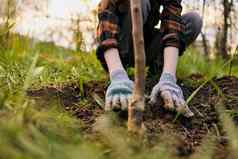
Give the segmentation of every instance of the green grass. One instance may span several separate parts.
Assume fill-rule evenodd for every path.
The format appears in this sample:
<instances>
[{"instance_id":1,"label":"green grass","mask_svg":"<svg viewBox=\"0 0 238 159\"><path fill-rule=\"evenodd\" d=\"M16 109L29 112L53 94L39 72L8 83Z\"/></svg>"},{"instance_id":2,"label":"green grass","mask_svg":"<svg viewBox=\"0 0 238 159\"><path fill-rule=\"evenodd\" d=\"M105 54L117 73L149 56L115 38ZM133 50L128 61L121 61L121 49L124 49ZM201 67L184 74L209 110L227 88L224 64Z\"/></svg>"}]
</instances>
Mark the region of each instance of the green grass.
<instances>
[{"instance_id":1,"label":"green grass","mask_svg":"<svg viewBox=\"0 0 238 159\"><path fill-rule=\"evenodd\" d=\"M211 78L215 77L219 78L225 76L230 76L230 75L238 77L238 67L237 65L233 65L230 71L230 65L231 59L225 60L224 61L221 57L217 57L217 58L212 60L208 60L205 56L198 52L199 51L193 48L189 48L181 58L178 65L178 76L182 78L185 78L195 74L195 75L198 74L206 77L207 78Z\"/></svg>"},{"instance_id":2,"label":"green grass","mask_svg":"<svg viewBox=\"0 0 238 159\"><path fill-rule=\"evenodd\" d=\"M0 63L0 150L0 158L8 159L19 158L75 158L75 156L80 156L84 158L93 158L92 155L99 155L103 152L98 150L102 148L96 144L92 144L82 138L81 133L82 123L64 111L62 109L57 101L51 103L43 107L38 106L34 101L26 96L26 90L30 88L37 88L51 84L58 85L66 83L73 83L81 85L85 82L101 80L105 78L105 73L96 59L95 54L90 54L80 53L55 46L50 43L38 43L32 44L31 40L24 37L16 36L12 48L1 50Z\"/></svg>"},{"instance_id":3,"label":"green grass","mask_svg":"<svg viewBox=\"0 0 238 159\"><path fill-rule=\"evenodd\" d=\"M108 159L113 158L118 159L122 158L127 159L133 158L140 159L171 159L173 149L170 142L173 137L169 136L168 140L163 139L167 137L159 137L158 141L158 145L151 149L136 138L130 137L125 128L117 127L113 122L114 117L107 116L100 119L97 123L96 127L102 136L91 139L82 134L83 123L64 111L57 101L53 101L46 105L40 106L33 100L26 96L26 90L30 88L37 88L50 85L59 85L67 83L73 83L80 86L84 83L91 81L96 81L107 80L106 75L96 58L95 53L88 54L74 51L55 46L51 43L37 43L27 38L19 36L15 36L13 40L11 48L0 51L0 159L40 159L44 158L55 159L73 159L77 158L84 159ZM208 77L216 75L220 77L228 74L227 67L224 61L220 59L208 62L203 56L197 54L193 49L189 49L179 62L178 75L183 78L190 76L192 74L201 74ZM238 67L234 66L231 73L238 76ZM209 159L210 151L206 154ZM226 122L230 122L226 117ZM198 155L194 155L196 159ZM232 133L231 137L235 136Z\"/></svg>"}]
</instances>

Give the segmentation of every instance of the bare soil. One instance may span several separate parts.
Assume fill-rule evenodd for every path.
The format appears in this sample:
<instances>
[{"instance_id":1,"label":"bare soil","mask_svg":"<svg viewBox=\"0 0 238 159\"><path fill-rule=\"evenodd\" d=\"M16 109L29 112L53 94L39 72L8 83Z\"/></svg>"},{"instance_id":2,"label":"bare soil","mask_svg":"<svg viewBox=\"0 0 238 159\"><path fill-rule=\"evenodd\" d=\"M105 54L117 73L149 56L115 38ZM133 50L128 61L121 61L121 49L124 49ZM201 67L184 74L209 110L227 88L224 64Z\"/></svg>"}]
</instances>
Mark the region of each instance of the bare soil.
<instances>
[{"instance_id":1,"label":"bare soil","mask_svg":"<svg viewBox=\"0 0 238 159\"><path fill-rule=\"evenodd\" d=\"M225 134L220 123L218 114L216 108L219 97L217 91L211 83L207 83L196 95L190 103L189 105L195 115L191 120L181 116L176 120L176 113L164 110L161 106L163 104L162 99L159 105L153 106L148 104L144 116L144 122L146 129L146 134L149 140L150 145L154 144L155 138L162 134L170 134L176 137L178 141L176 145L177 149L176 154L182 157L190 156L201 144L208 133L217 137L217 145L215 159L226 159L228 154L226 150L228 141L225 136ZM83 130L88 133L90 133L97 117L98 117L104 113L103 108L103 103L106 87L107 89L107 84L103 82L91 82L83 85L83 94L81 89L74 84L69 84L62 86L52 86L46 87L36 90L30 90L27 92L29 96L42 101L48 101L53 98L58 99L66 111L68 111L81 120L84 124ZM225 98L224 104L227 110L238 112L238 78L234 77L225 77L213 80L214 82L224 94ZM197 87L192 86L187 86L180 81L185 97L188 98ZM157 81L152 80L148 80L146 86L147 94ZM201 77L203 76L195 75L190 78L196 80ZM238 124L238 115L233 117L235 123ZM81 102L85 99L90 102Z\"/></svg>"}]
</instances>

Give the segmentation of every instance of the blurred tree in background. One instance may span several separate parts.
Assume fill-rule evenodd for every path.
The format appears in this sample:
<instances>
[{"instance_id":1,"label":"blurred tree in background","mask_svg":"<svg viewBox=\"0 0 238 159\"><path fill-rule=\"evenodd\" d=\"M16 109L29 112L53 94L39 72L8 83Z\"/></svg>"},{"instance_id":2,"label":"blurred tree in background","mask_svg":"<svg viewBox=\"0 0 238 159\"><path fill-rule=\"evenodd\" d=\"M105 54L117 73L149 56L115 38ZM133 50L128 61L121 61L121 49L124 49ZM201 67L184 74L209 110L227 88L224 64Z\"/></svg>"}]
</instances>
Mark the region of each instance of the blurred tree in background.
<instances>
[{"instance_id":1,"label":"blurred tree in background","mask_svg":"<svg viewBox=\"0 0 238 159\"><path fill-rule=\"evenodd\" d=\"M83 48L85 48L85 44L86 46L84 39L83 40L83 35L82 31L81 26L80 27L82 21L83 21L81 16L78 14L76 15L71 17L71 24L70 29L73 33L73 40L72 40L75 45L76 51L81 52L82 52Z\"/></svg>"},{"instance_id":2,"label":"blurred tree in background","mask_svg":"<svg viewBox=\"0 0 238 159\"><path fill-rule=\"evenodd\" d=\"M192 0L184 2L187 10L195 10L199 12L202 16L204 21L204 25L203 30L201 36L201 41L203 48L202 52L206 55L214 57L215 56L220 56L226 59L230 57L230 55L234 53L238 40L237 36L238 30L237 19L238 5L238 1L236 0Z\"/></svg>"},{"instance_id":3,"label":"blurred tree in background","mask_svg":"<svg viewBox=\"0 0 238 159\"><path fill-rule=\"evenodd\" d=\"M16 0L1 0L1 6L0 10L1 16L0 33L0 47L5 49L10 47L11 43L11 37L10 32L12 28L13 28L15 24L16 12Z\"/></svg>"},{"instance_id":4,"label":"blurred tree in background","mask_svg":"<svg viewBox=\"0 0 238 159\"><path fill-rule=\"evenodd\" d=\"M34 19L43 19L51 24L46 30L45 27L40 36L45 36L46 41L51 41L58 45L58 41L65 41L67 47L73 48L80 52L85 50L89 51L95 48L96 41L95 35L95 31L97 23L97 15L96 11L89 7L92 11L88 11L88 14L82 14L79 10L79 12L72 11L72 17L58 17L50 15L48 16L49 9L52 1L48 0L0 0L1 4L0 9L0 42L1 48L9 48L11 44L11 37L10 33L14 31L14 26L18 25L20 14L26 10L33 10L37 13ZM234 50L236 46L235 44L238 40L237 36L238 32L237 18L238 8L238 0L190 0L188 1L183 1L184 11L193 10L197 11L204 18L204 25L201 36L195 45L197 45L200 51L208 57L220 55L224 58L229 58L229 56ZM78 0L85 6L92 6L92 3L97 3L86 0ZM43 22L39 25L49 25ZM50 9L50 13L54 13L54 11ZM33 38L38 39L37 35ZM79 9L82 6L78 5ZM62 4L62 1L58 2ZM24 21L24 15L22 18ZM33 32L31 29L29 32ZM30 34L25 36L31 36ZM42 40L44 38L38 38ZM34 28L40 27L38 26Z\"/></svg>"},{"instance_id":5,"label":"blurred tree in background","mask_svg":"<svg viewBox=\"0 0 238 159\"><path fill-rule=\"evenodd\" d=\"M223 58L228 58L229 54L228 45L228 32L231 28L232 26L232 22L231 11L232 13L235 9L236 8L233 8L234 4L233 0L222 0L223 10L223 20L222 35L219 51L220 51Z\"/></svg>"}]
</instances>

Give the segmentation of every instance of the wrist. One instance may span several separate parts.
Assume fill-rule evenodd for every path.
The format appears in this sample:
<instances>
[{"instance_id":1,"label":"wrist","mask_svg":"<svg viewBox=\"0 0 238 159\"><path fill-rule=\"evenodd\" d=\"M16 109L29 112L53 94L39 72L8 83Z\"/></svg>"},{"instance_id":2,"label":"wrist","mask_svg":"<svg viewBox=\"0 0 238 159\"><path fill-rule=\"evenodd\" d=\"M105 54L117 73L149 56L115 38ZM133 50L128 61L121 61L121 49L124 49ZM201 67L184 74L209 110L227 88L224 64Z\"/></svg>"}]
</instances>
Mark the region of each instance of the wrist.
<instances>
[{"instance_id":1,"label":"wrist","mask_svg":"<svg viewBox=\"0 0 238 159\"><path fill-rule=\"evenodd\" d=\"M176 76L172 74L167 72L164 72L161 74L160 81L170 81L176 83L177 81Z\"/></svg>"},{"instance_id":2,"label":"wrist","mask_svg":"<svg viewBox=\"0 0 238 159\"><path fill-rule=\"evenodd\" d=\"M166 47L164 50L164 61L163 72L168 73L174 76L175 77L176 77L176 73L178 58L178 49L174 47Z\"/></svg>"},{"instance_id":3,"label":"wrist","mask_svg":"<svg viewBox=\"0 0 238 159\"><path fill-rule=\"evenodd\" d=\"M108 69L110 73L111 74L113 73L111 72L116 72L118 70L124 70L124 67L123 66L120 58L118 49L113 48L108 50L107 50L104 55L106 63L107 63Z\"/></svg>"},{"instance_id":4,"label":"wrist","mask_svg":"<svg viewBox=\"0 0 238 159\"><path fill-rule=\"evenodd\" d=\"M115 70L110 73L110 78L111 82L116 81L125 80L129 80L129 78L126 71L123 69L117 69L119 70Z\"/></svg>"}]
</instances>

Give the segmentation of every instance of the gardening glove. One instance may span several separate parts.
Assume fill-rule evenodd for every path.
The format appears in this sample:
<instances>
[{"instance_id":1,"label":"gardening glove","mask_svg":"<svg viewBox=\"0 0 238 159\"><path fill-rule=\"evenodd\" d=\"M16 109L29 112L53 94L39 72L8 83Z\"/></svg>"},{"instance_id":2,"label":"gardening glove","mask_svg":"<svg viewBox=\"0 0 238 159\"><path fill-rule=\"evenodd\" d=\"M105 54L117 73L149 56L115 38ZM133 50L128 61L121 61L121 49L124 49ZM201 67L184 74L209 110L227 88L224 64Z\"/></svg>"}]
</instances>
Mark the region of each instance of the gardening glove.
<instances>
[{"instance_id":1,"label":"gardening glove","mask_svg":"<svg viewBox=\"0 0 238 159\"><path fill-rule=\"evenodd\" d=\"M182 114L186 117L191 117L194 115L192 111L189 108L184 99L183 93L180 87L176 84L176 80L175 77L168 73L163 73L161 76L159 83L153 88L151 95L151 103L154 104L158 103L158 96L160 95L162 98L164 102L164 107L169 110L176 110L177 112Z\"/></svg>"},{"instance_id":2,"label":"gardening glove","mask_svg":"<svg viewBox=\"0 0 238 159\"><path fill-rule=\"evenodd\" d=\"M123 110L127 110L129 101L132 95L133 89L133 83L129 78L127 74L124 70L118 70L113 72L112 72L110 76L111 80L111 83L107 90L106 95L106 101L105 110L108 111L114 110L115 111Z\"/></svg>"}]
</instances>

